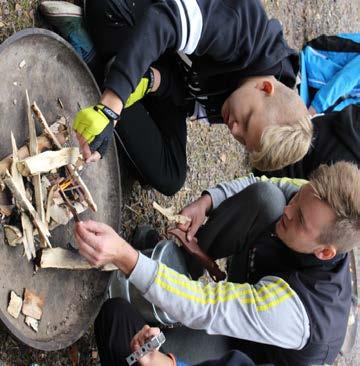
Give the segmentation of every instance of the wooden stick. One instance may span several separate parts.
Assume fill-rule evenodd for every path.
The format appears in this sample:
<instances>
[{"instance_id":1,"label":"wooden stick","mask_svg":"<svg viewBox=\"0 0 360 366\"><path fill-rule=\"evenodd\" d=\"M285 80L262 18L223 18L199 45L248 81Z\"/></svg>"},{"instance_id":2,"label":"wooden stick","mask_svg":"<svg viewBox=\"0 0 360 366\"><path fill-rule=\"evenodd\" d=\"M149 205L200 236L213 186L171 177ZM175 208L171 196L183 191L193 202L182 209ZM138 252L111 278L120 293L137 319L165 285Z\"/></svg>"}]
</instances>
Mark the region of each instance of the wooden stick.
<instances>
[{"instance_id":1,"label":"wooden stick","mask_svg":"<svg viewBox=\"0 0 360 366\"><path fill-rule=\"evenodd\" d=\"M36 256L35 249L33 234L33 228L30 220L28 216L25 212L21 212L21 220L23 233L22 237L23 237L22 243L23 241L24 251L26 256L29 261ZM24 182L22 177L18 171L16 165L18 162L18 152L16 142L13 134L11 131L11 139L13 155L13 161L11 167L11 171L13 179L22 195L26 197Z\"/></svg>"},{"instance_id":2,"label":"wooden stick","mask_svg":"<svg viewBox=\"0 0 360 366\"><path fill-rule=\"evenodd\" d=\"M63 147L62 146L59 141L55 135L51 130L46 120L41 111L37 105L35 101L31 107L35 115L42 127L46 136L48 136L57 149L61 149Z\"/></svg>"},{"instance_id":3,"label":"wooden stick","mask_svg":"<svg viewBox=\"0 0 360 366\"><path fill-rule=\"evenodd\" d=\"M44 236L47 241L47 245L52 246L47 238L50 234L47 228L41 220L38 214L23 192L21 191L16 183L9 173L10 172L6 172L6 176L3 180L6 185L12 193L17 203L20 207L22 209L29 214L34 224L38 229L40 234Z\"/></svg>"},{"instance_id":4,"label":"wooden stick","mask_svg":"<svg viewBox=\"0 0 360 366\"><path fill-rule=\"evenodd\" d=\"M65 249L58 247L57 248L47 249L42 250L40 262L40 268L54 268L72 270L83 270L96 269L96 267L92 266L88 261L75 251ZM103 267L98 269L102 271L113 271L118 269L114 264L108 264Z\"/></svg>"},{"instance_id":5,"label":"wooden stick","mask_svg":"<svg viewBox=\"0 0 360 366\"><path fill-rule=\"evenodd\" d=\"M39 153L37 144L37 140L35 122L32 115L31 107L28 92L26 89L26 104L27 114L29 133L29 148L30 156L35 156ZM34 188L34 193L35 197L36 209L39 215L41 221L46 225L45 216L45 212L44 208L43 197L41 181L41 174L36 174L32 177L32 181ZM46 240L40 234L40 247L46 247Z\"/></svg>"},{"instance_id":6,"label":"wooden stick","mask_svg":"<svg viewBox=\"0 0 360 366\"><path fill-rule=\"evenodd\" d=\"M192 220L188 217L183 215L177 214L174 213L174 209L172 207L168 208L164 208L158 204L154 201L153 204L153 208L160 212L163 215L171 222L173 222L181 224L185 224L191 221Z\"/></svg>"},{"instance_id":7,"label":"wooden stick","mask_svg":"<svg viewBox=\"0 0 360 366\"><path fill-rule=\"evenodd\" d=\"M80 158L79 148L75 147L70 148L64 148L60 150L54 151L46 151L40 154L33 156L31 156L17 163L17 167L19 171L23 176L36 175L49 172L50 171L65 166L69 164L73 164Z\"/></svg>"},{"instance_id":8,"label":"wooden stick","mask_svg":"<svg viewBox=\"0 0 360 366\"><path fill-rule=\"evenodd\" d=\"M76 168L70 163L67 167L69 173L74 182L80 186L84 194L85 201L86 201L91 209L95 212L97 211L97 206L89 190L84 182L76 170ZM36 103L34 101L32 108L41 125L44 130L44 133L50 138L57 149L61 149L62 145L55 135L51 130L45 118Z\"/></svg>"}]
</instances>

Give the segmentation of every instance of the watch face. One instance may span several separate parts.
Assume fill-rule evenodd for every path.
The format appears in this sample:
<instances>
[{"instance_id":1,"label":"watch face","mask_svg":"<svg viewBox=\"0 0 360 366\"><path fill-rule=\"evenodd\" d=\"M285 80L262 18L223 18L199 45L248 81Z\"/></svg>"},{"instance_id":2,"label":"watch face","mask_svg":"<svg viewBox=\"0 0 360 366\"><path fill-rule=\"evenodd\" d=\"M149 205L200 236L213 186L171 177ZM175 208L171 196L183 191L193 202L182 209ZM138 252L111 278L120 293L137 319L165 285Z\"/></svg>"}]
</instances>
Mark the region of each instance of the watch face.
<instances>
[{"instance_id":1,"label":"watch face","mask_svg":"<svg viewBox=\"0 0 360 366\"><path fill-rule=\"evenodd\" d=\"M108 116L111 119L115 120L119 118L119 116L109 108L108 107L104 107L103 110L104 114Z\"/></svg>"}]
</instances>

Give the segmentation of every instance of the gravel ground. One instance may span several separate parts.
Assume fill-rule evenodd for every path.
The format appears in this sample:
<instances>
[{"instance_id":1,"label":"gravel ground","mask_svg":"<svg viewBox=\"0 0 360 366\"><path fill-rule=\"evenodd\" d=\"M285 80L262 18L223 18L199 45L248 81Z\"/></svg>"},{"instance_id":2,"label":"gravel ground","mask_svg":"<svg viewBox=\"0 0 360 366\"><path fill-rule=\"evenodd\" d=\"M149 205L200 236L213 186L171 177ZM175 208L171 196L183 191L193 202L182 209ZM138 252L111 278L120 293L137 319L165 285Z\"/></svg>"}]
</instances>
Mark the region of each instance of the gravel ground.
<instances>
[{"instance_id":1,"label":"gravel ground","mask_svg":"<svg viewBox=\"0 0 360 366\"><path fill-rule=\"evenodd\" d=\"M133 227L139 223L148 223L157 227L160 231L165 232L167 225L158 214L151 207L153 199L165 207L173 206L178 210L198 196L203 189L220 181L227 180L243 175L249 170L246 156L242 147L237 144L224 126L215 126L211 127L200 123L188 122L188 175L184 188L174 196L170 198L165 197L152 190L142 190L138 183L132 184L126 179L122 227L124 236L128 237ZM271 17L276 17L282 22L286 38L290 45L298 49L308 40L321 34L335 34L339 32L360 32L360 0L305 0L301 1L289 0L280 1L276 0L263 0L266 9ZM72 348L58 352L43 352L34 350L20 344L7 334L6 329L0 328L0 361L0 365L27 365L31 362L35 362L41 365L95 365L97 361L97 354L92 329ZM30 0L14 1L0 0L0 40L3 40L14 32L34 24L41 25L41 21L37 17L34 11L38 2ZM355 366L360 364L357 354L358 346L348 358L340 357L337 362L338 366L346 365ZM80 353L80 361L70 357L78 352Z\"/></svg>"}]
</instances>

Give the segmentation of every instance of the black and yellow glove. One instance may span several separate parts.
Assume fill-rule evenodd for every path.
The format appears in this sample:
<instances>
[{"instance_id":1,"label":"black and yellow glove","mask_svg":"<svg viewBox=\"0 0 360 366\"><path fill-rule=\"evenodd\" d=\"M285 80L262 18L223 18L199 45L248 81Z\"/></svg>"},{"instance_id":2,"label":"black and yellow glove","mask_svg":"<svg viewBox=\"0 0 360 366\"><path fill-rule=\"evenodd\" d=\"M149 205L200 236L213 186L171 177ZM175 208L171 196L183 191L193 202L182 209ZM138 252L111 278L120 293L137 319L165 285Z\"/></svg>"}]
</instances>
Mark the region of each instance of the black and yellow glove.
<instances>
[{"instance_id":1,"label":"black and yellow glove","mask_svg":"<svg viewBox=\"0 0 360 366\"><path fill-rule=\"evenodd\" d=\"M87 142L92 152L98 151L102 157L103 157L107 149L107 147L112 136L116 120L120 119L120 116L107 107L99 103L98 105L85 108L79 111L76 116L73 125L73 129L82 136Z\"/></svg>"},{"instance_id":2,"label":"black and yellow glove","mask_svg":"<svg viewBox=\"0 0 360 366\"><path fill-rule=\"evenodd\" d=\"M151 68L148 69L148 70L142 78L139 83L135 90L129 97L125 105L125 109L131 106L135 103L140 100L147 94L150 92L153 86L154 82L154 74Z\"/></svg>"}]
</instances>

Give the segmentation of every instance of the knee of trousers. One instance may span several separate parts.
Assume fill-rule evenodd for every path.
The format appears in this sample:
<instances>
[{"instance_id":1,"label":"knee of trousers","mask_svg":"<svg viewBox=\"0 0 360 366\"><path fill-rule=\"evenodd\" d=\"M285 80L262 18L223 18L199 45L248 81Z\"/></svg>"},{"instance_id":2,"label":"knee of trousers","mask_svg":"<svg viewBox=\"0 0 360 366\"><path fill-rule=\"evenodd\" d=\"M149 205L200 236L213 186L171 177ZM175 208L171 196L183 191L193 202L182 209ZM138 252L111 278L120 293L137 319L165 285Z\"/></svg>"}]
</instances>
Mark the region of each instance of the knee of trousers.
<instances>
[{"instance_id":1,"label":"knee of trousers","mask_svg":"<svg viewBox=\"0 0 360 366\"><path fill-rule=\"evenodd\" d=\"M185 182L186 176L186 169L182 170L184 171L179 171L178 173L167 176L161 176L161 173L158 177L154 177L153 181L148 183L161 193L167 196L171 196L178 192L183 186Z\"/></svg>"},{"instance_id":2,"label":"knee of trousers","mask_svg":"<svg viewBox=\"0 0 360 366\"><path fill-rule=\"evenodd\" d=\"M125 322L128 318L129 314L133 312L133 308L131 304L125 300L120 298L113 298L107 300L103 305L97 317L95 322L95 326L100 323L114 324L116 320L116 322L122 322L122 318Z\"/></svg>"},{"instance_id":3,"label":"knee of trousers","mask_svg":"<svg viewBox=\"0 0 360 366\"><path fill-rule=\"evenodd\" d=\"M259 213L261 213L262 218L266 219L270 222L272 222L278 218L283 214L284 208L286 204L286 199L284 193L275 185L271 183L267 182L259 182L252 185L247 188L247 197L251 205L255 205L257 208Z\"/></svg>"}]
</instances>

